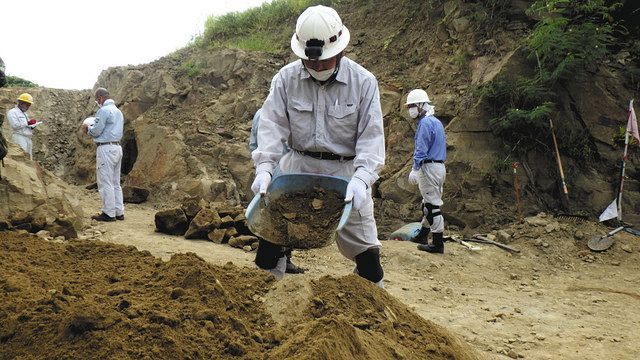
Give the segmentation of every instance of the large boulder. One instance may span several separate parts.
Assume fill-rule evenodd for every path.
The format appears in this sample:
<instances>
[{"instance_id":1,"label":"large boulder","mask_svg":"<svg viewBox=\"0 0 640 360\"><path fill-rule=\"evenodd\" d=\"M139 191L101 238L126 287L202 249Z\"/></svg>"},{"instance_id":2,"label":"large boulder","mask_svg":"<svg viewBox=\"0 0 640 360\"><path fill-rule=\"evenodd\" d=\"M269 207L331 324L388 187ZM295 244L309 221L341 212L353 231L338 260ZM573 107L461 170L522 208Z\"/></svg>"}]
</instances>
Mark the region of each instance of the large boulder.
<instances>
[{"instance_id":1,"label":"large boulder","mask_svg":"<svg viewBox=\"0 0 640 360\"><path fill-rule=\"evenodd\" d=\"M0 192L0 221L5 221L11 224L15 228L20 228L34 232L41 230L46 227L59 225L65 228L63 235L67 238L76 237L76 231L82 228L84 215L80 200L77 196L77 191L59 179L52 173L44 169L36 162L29 160L28 156L16 145L9 141L8 153L4 160L4 167L1 167Z\"/></svg>"}]
</instances>

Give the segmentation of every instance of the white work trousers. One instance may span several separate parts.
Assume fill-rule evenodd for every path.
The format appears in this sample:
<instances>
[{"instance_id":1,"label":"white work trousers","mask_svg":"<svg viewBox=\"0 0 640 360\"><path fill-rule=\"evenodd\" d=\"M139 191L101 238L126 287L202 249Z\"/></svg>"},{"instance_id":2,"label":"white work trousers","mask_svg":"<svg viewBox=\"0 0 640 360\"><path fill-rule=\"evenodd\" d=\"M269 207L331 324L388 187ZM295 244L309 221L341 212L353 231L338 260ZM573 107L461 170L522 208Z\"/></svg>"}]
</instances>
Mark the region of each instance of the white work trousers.
<instances>
[{"instance_id":1,"label":"white work trousers","mask_svg":"<svg viewBox=\"0 0 640 360\"><path fill-rule=\"evenodd\" d=\"M374 206L371 194L371 189L369 187L367 199L360 210L353 209L345 226L337 234L336 240L338 248L342 255L355 262L355 256L371 248L378 248L382 246L378 238L376 223L374 217ZM355 171L353 164L353 160L344 161L334 160L322 160L303 155L295 151L290 151L282 157L279 163L282 173L306 173L328 175L341 177L350 180Z\"/></svg>"},{"instance_id":2,"label":"white work trousers","mask_svg":"<svg viewBox=\"0 0 640 360\"><path fill-rule=\"evenodd\" d=\"M122 149L120 145L110 144L106 144L97 147L96 154L96 170L97 184L100 197L102 201L102 211L109 216L113 217L117 216L124 215L124 210L122 189L120 183L122 156Z\"/></svg>"},{"instance_id":3,"label":"white work trousers","mask_svg":"<svg viewBox=\"0 0 640 360\"><path fill-rule=\"evenodd\" d=\"M418 186L423 198L422 204L430 204L436 206L441 206L443 203L442 199L443 187L446 175L445 165L440 163L423 163L418 178ZM442 233L444 230L444 220L442 215L433 216L433 223L429 223L425 214L422 221L422 225L425 227L430 227L431 233Z\"/></svg>"},{"instance_id":4,"label":"white work trousers","mask_svg":"<svg viewBox=\"0 0 640 360\"><path fill-rule=\"evenodd\" d=\"M31 161L32 159L32 138L29 136L24 135L15 133L12 134L12 139L14 143L18 144L27 154L29 154Z\"/></svg>"}]
</instances>

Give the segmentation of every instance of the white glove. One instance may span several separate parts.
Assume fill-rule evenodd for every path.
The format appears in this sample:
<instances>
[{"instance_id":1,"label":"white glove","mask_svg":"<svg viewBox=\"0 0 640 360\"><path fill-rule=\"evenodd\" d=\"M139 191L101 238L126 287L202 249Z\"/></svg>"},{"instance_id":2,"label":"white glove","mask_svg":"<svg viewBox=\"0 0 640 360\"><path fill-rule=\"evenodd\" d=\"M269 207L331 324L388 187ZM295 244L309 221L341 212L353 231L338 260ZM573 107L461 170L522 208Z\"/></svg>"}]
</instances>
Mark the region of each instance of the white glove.
<instances>
[{"instance_id":1,"label":"white glove","mask_svg":"<svg viewBox=\"0 0 640 360\"><path fill-rule=\"evenodd\" d=\"M257 173L255 178L251 186L251 190L256 194L259 192L261 194L265 194L268 187L271 181L271 175L269 172L265 171L261 171Z\"/></svg>"},{"instance_id":2,"label":"white glove","mask_svg":"<svg viewBox=\"0 0 640 360\"><path fill-rule=\"evenodd\" d=\"M350 181L346 189L345 202L352 201L353 207L356 210L360 210L364 204L367 196L367 186L360 178L353 177Z\"/></svg>"},{"instance_id":3,"label":"white glove","mask_svg":"<svg viewBox=\"0 0 640 360\"><path fill-rule=\"evenodd\" d=\"M412 169L408 177L408 179L411 184L415 185L418 183L418 179L420 171L418 168L418 170Z\"/></svg>"}]
</instances>

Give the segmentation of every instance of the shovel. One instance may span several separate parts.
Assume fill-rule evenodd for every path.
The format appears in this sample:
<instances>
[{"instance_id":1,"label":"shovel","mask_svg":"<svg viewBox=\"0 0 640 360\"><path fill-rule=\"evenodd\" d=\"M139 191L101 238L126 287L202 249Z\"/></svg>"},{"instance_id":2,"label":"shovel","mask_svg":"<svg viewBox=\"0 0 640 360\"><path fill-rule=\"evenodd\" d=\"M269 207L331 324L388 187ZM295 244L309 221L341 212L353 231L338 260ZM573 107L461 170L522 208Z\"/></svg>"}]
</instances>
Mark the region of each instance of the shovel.
<instances>
[{"instance_id":1,"label":"shovel","mask_svg":"<svg viewBox=\"0 0 640 360\"><path fill-rule=\"evenodd\" d=\"M605 235L601 236L596 236L590 239L587 243L589 249L595 252L601 252L606 250L613 245L613 241L612 236L618 232L624 230L624 225L611 231Z\"/></svg>"},{"instance_id":2,"label":"shovel","mask_svg":"<svg viewBox=\"0 0 640 360\"><path fill-rule=\"evenodd\" d=\"M453 235L451 236L446 236L445 235L444 240L451 241L455 242L467 248L468 250L473 251L478 251L482 250L482 247L473 245L464 240L460 239L457 235Z\"/></svg>"},{"instance_id":3,"label":"shovel","mask_svg":"<svg viewBox=\"0 0 640 360\"><path fill-rule=\"evenodd\" d=\"M520 253L520 250L501 243L491 240L488 238L480 234L476 234L470 239L466 239L466 241L473 242L488 244L494 245L500 248L508 251L514 253Z\"/></svg>"}]
</instances>

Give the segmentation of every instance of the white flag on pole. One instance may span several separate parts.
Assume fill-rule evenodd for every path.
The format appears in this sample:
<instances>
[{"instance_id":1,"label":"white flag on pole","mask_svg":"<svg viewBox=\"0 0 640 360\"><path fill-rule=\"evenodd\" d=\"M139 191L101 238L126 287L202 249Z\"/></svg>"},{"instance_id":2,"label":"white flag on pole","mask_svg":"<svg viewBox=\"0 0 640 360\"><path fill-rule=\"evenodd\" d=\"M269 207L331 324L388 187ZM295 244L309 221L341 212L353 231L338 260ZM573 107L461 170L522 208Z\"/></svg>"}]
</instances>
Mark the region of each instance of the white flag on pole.
<instances>
[{"instance_id":1,"label":"white flag on pole","mask_svg":"<svg viewBox=\"0 0 640 360\"><path fill-rule=\"evenodd\" d=\"M634 138L639 142L640 142L640 134L638 128L637 120L633 106L633 100L631 100L629 106L629 116L627 126L627 130L631 135Z\"/></svg>"},{"instance_id":2,"label":"white flag on pole","mask_svg":"<svg viewBox=\"0 0 640 360\"><path fill-rule=\"evenodd\" d=\"M614 200L603 212L599 217L599 221L601 222L609 220L618 217L617 200Z\"/></svg>"}]
</instances>

